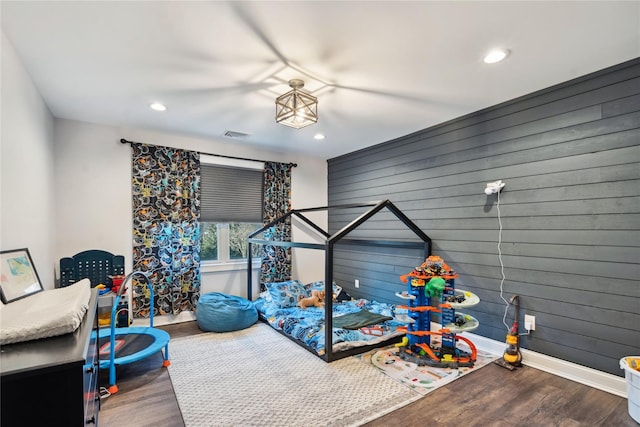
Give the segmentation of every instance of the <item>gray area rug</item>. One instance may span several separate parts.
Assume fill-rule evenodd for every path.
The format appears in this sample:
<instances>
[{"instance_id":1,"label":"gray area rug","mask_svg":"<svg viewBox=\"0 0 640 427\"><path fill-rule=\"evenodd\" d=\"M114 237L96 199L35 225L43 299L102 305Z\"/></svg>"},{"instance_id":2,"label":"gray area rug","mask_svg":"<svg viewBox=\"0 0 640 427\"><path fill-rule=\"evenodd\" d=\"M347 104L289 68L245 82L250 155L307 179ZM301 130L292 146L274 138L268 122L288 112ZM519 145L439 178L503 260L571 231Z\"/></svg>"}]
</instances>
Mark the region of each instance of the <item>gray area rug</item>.
<instances>
[{"instance_id":1,"label":"gray area rug","mask_svg":"<svg viewBox=\"0 0 640 427\"><path fill-rule=\"evenodd\" d=\"M351 357L328 364L262 323L258 323L247 329L228 333L208 333L171 340L169 373L186 427L223 426L358 426L415 401L422 396L371 366Z\"/></svg>"}]
</instances>

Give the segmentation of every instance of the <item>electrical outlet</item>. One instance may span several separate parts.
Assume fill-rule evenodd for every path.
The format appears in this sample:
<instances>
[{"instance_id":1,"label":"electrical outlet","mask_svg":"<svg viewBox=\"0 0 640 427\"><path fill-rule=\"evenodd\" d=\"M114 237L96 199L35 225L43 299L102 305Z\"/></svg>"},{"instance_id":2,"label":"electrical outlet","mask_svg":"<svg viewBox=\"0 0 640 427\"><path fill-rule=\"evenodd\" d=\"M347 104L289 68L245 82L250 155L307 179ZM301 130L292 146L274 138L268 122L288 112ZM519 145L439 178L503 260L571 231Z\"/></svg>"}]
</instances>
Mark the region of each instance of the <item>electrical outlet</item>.
<instances>
[{"instance_id":1,"label":"electrical outlet","mask_svg":"<svg viewBox=\"0 0 640 427\"><path fill-rule=\"evenodd\" d=\"M531 315L525 315L524 318L524 326L527 331L531 331L535 330L535 316Z\"/></svg>"},{"instance_id":2,"label":"electrical outlet","mask_svg":"<svg viewBox=\"0 0 640 427\"><path fill-rule=\"evenodd\" d=\"M355 279L354 284L355 288L359 288L360 286L360 284L359 279Z\"/></svg>"}]
</instances>

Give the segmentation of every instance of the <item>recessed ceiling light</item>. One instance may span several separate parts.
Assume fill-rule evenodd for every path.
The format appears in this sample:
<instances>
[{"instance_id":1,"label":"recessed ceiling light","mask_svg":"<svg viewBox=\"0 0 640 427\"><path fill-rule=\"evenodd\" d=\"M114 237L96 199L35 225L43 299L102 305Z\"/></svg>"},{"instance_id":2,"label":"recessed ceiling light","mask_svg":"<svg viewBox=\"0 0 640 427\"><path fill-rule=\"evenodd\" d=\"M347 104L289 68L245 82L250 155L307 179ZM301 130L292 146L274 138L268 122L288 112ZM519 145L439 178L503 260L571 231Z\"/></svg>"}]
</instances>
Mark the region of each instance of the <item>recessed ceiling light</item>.
<instances>
[{"instance_id":1,"label":"recessed ceiling light","mask_svg":"<svg viewBox=\"0 0 640 427\"><path fill-rule=\"evenodd\" d=\"M155 103L150 104L150 108L156 111L166 111L167 109L167 108L164 104L157 102L153 102Z\"/></svg>"},{"instance_id":2,"label":"recessed ceiling light","mask_svg":"<svg viewBox=\"0 0 640 427\"><path fill-rule=\"evenodd\" d=\"M314 139L318 140L322 140L325 139L325 135L320 133L314 135Z\"/></svg>"},{"instance_id":3,"label":"recessed ceiling light","mask_svg":"<svg viewBox=\"0 0 640 427\"><path fill-rule=\"evenodd\" d=\"M484 62L490 64L499 62L503 60L509 55L509 51L506 49L495 49L491 51L484 57Z\"/></svg>"}]
</instances>

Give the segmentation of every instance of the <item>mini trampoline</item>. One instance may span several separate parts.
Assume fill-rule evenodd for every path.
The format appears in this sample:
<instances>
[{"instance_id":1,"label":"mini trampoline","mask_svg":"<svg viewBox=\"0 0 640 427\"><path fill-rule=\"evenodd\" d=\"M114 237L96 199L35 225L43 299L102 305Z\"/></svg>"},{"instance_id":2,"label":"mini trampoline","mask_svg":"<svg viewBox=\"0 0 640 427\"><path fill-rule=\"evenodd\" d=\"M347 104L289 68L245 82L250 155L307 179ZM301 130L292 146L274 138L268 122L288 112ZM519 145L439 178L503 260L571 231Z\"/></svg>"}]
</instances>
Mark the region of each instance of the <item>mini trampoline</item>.
<instances>
[{"instance_id":1,"label":"mini trampoline","mask_svg":"<svg viewBox=\"0 0 640 427\"><path fill-rule=\"evenodd\" d=\"M150 292L150 301L153 308L154 294L153 289L146 275L140 272L133 272L126 277L119 288L111 312L111 327L100 329L98 333L98 340L100 361L99 365L100 369L109 369L109 391L112 395L118 391L116 383L116 366L132 363L151 356L164 349L163 354L163 366L170 366L168 346L170 338L168 332L153 328L153 309L150 310L150 327L125 327L119 328L115 327L118 310L118 300L126 288L126 284L134 275L138 275L147 286Z\"/></svg>"}]
</instances>

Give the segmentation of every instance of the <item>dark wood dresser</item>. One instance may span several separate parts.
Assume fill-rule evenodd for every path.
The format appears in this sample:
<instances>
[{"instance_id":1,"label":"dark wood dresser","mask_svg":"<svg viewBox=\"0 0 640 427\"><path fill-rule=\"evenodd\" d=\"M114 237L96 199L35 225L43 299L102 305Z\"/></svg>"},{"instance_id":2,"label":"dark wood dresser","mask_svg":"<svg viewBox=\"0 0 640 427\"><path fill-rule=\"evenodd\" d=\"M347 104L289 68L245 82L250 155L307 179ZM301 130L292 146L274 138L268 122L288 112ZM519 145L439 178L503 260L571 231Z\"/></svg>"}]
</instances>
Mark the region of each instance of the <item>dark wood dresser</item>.
<instances>
[{"instance_id":1,"label":"dark wood dresser","mask_svg":"<svg viewBox=\"0 0 640 427\"><path fill-rule=\"evenodd\" d=\"M92 288L89 308L80 326L72 333L54 337L1 346L0 351L0 398L1 402L0 423L1 427L28 426L89 426L98 424L99 399L98 372L99 363L95 335L91 332L97 329L97 290Z\"/></svg>"}]
</instances>

